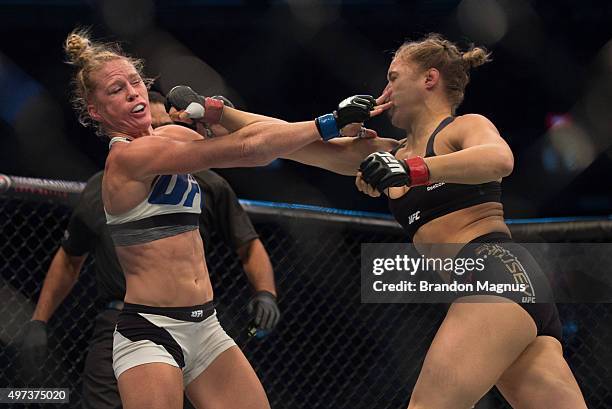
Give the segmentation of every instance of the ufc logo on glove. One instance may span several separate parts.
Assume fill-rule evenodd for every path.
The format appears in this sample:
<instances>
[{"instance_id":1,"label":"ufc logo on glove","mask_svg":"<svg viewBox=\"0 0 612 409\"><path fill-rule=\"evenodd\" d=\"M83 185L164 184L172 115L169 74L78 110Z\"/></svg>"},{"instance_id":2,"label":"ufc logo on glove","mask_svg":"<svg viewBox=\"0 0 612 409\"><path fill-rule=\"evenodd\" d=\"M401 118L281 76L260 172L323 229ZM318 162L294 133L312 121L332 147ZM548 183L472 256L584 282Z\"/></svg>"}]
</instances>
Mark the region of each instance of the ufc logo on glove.
<instances>
[{"instance_id":1,"label":"ufc logo on glove","mask_svg":"<svg viewBox=\"0 0 612 409\"><path fill-rule=\"evenodd\" d=\"M405 169L404 168L395 157L391 153L383 152L384 153L379 153L379 155L388 165L389 170L393 173L405 173Z\"/></svg>"}]
</instances>

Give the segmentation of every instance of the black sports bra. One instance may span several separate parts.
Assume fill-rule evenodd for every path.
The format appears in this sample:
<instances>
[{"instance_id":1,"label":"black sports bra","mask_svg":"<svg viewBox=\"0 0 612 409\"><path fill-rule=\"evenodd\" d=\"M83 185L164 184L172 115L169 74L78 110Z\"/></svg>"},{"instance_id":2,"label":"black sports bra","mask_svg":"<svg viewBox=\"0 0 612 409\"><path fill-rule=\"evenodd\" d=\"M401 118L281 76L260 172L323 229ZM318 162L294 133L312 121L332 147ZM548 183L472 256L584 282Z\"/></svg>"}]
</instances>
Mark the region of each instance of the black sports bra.
<instances>
[{"instance_id":1,"label":"black sports bra","mask_svg":"<svg viewBox=\"0 0 612 409\"><path fill-rule=\"evenodd\" d=\"M389 207L396 220L401 224L411 240L419 228L430 221L458 210L488 202L501 202L501 184L496 181L480 184L437 183L427 186L421 186L411 187L407 193L396 199L389 199ZM436 135L456 118L447 116L438 126L428 139L425 157L436 156L433 148ZM403 144L390 151L394 156Z\"/></svg>"}]
</instances>

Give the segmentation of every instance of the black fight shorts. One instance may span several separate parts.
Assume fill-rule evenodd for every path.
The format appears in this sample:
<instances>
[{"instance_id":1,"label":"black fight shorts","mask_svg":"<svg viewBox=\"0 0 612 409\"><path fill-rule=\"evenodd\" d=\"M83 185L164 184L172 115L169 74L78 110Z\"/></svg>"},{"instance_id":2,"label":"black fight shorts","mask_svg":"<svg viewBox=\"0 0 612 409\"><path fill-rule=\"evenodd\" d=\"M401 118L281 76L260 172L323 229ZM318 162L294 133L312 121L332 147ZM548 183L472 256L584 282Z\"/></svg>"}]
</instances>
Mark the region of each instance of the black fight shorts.
<instances>
[{"instance_id":1,"label":"black fight shorts","mask_svg":"<svg viewBox=\"0 0 612 409\"><path fill-rule=\"evenodd\" d=\"M538 336L551 336L561 341L562 337L562 327L557 308L553 300L553 295L548 279L532 255L522 246L503 233L489 233L473 240L464 246L456 257L461 258L481 259L484 263L484 270L474 270L461 274L453 273L450 280L465 284L472 284L473 288L487 284L486 289L475 290L473 294L498 295L516 302L530 315L536 324ZM509 291L502 291L502 289L512 289ZM492 291L497 288L499 292Z\"/></svg>"}]
</instances>

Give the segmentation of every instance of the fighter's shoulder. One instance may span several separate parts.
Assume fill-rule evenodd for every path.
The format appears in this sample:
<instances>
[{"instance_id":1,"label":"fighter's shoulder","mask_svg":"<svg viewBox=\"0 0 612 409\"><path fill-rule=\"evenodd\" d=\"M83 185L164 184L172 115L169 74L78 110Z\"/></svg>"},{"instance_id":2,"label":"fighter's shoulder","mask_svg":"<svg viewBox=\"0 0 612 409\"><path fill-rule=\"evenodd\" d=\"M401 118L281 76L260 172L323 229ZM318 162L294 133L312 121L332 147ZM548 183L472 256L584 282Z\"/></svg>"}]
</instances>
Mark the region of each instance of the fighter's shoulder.
<instances>
[{"instance_id":1,"label":"fighter's shoulder","mask_svg":"<svg viewBox=\"0 0 612 409\"><path fill-rule=\"evenodd\" d=\"M168 124L159 127L155 129L154 134L155 135L164 137L168 137L174 140L183 141L191 141L201 139L203 139L202 135L199 134L193 130L181 125Z\"/></svg>"},{"instance_id":2,"label":"fighter's shoulder","mask_svg":"<svg viewBox=\"0 0 612 409\"><path fill-rule=\"evenodd\" d=\"M486 116L479 114L471 113L462 115L456 117L452 124L453 126L448 128L455 131L460 132L481 129L492 129L497 130L494 124Z\"/></svg>"},{"instance_id":3,"label":"fighter's shoulder","mask_svg":"<svg viewBox=\"0 0 612 409\"><path fill-rule=\"evenodd\" d=\"M113 145L107 157L106 163L106 167L112 169L116 167L121 168L127 166L138 165L139 159L148 160L156 155L156 151L160 153L168 149L172 142L171 138L166 137L155 133L150 135L139 137L127 143L123 142L118 142Z\"/></svg>"}]
</instances>

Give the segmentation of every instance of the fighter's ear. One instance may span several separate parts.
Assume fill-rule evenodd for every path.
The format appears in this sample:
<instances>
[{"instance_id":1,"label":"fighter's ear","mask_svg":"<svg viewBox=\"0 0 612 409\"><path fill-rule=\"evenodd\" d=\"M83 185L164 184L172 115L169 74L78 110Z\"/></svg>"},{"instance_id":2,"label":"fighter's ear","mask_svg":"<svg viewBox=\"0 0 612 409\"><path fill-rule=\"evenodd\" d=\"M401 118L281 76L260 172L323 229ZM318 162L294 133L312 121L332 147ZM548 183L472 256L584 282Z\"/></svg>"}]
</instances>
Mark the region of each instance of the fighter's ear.
<instances>
[{"instance_id":1,"label":"fighter's ear","mask_svg":"<svg viewBox=\"0 0 612 409\"><path fill-rule=\"evenodd\" d=\"M94 104L88 104L87 106L87 110L89 115L94 121L101 122L102 118Z\"/></svg>"},{"instance_id":2,"label":"fighter's ear","mask_svg":"<svg viewBox=\"0 0 612 409\"><path fill-rule=\"evenodd\" d=\"M427 89L430 89L434 87L440 80L440 73L438 69L434 68L429 68L425 73L425 85Z\"/></svg>"}]
</instances>

